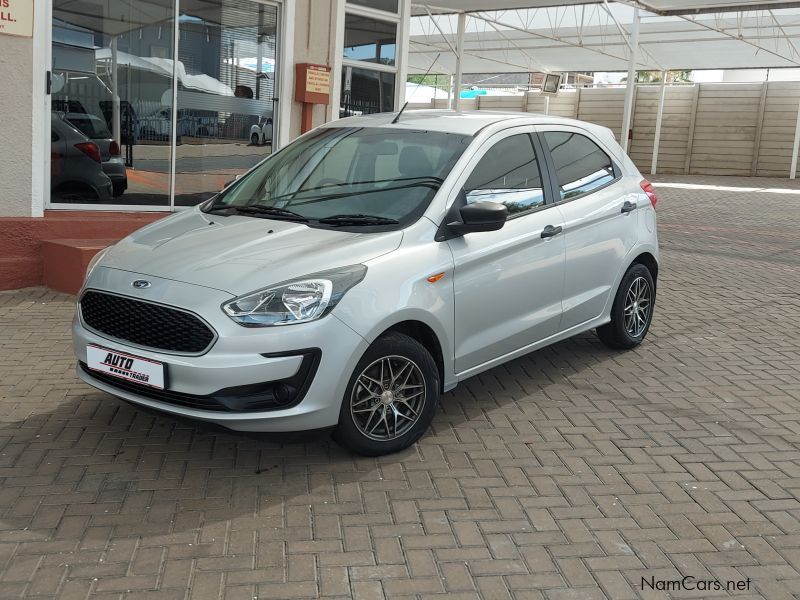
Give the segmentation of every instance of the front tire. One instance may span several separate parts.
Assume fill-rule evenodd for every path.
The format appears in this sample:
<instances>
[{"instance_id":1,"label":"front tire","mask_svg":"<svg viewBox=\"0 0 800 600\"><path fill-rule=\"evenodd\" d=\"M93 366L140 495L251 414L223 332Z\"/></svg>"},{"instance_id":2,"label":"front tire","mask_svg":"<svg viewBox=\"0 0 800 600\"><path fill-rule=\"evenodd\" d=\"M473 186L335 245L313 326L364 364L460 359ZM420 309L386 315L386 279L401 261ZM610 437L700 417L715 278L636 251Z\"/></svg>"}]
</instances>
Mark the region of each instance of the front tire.
<instances>
[{"instance_id":1,"label":"front tire","mask_svg":"<svg viewBox=\"0 0 800 600\"><path fill-rule=\"evenodd\" d=\"M254 133L251 136L251 144L255 146L256 146L260 145L260 142L258 134Z\"/></svg>"},{"instance_id":2,"label":"front tire","mask_svg":"<svg viewBox=\"0 0 800 600\"><path fill-rule=\"evenodd\" d=\"M647 267L637 263L630 267L623 278L617 291L611 313L611 320L608 324L598 327L596 331L599 338L604 344L614 349L631 349L641 344L648 332L652 319L655 305L656 291L655 285L652 275Z\"/></svg>"},{"instance_id":3,"label":"front tire","mask_svg":"<svg viewBox=\"0 0 800 600\"><path fill-rule=\"evenodd\" d=\"M332 436L340 445L361 455L375 456L393 453L409 447L423 435L431 423L440 394L439 372L433 359L425 347L410 336L393 332L380 337L367 349L351 375L342 403L339 422Z\"/></svg>"}]
</instances>

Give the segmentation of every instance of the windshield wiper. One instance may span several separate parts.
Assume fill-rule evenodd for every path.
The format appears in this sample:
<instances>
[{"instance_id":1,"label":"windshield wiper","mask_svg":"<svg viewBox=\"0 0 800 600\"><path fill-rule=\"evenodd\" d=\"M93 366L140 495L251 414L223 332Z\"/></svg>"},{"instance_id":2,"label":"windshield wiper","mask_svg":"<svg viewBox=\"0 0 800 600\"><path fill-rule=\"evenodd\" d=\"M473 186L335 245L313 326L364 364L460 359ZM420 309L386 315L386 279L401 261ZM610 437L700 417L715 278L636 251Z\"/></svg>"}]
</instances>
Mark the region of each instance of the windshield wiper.
<instances>
[{"instance_id":1,"label":"windshield wiper","mask_svg":"<svg viewBox=\"0 0 800 600\"><path fill-rule=\"evenodd\" d=\"M309 219L298 213L282 208L258 204L255 205L229 206L237 212L255 215L262 215L275 218L300 222L307 222Z\"/></svg>"},{"instance_id":2,"label":"windshield wiper","mask_svg":"<svg viewBox=\"0 0 800 600\"><path fill-rule=\"evenodd\" d=\"M373 225L394 225L399 224L398 220L379 216L362 214L340 214L318 219L317 221L322 224L339 225L362 225L366 226Z\"/></svg>"},{"instance_id":3,"label":"windshield wiper","mask_svg":"<svg viewBox=\"0 0 800 600\"><path fill-rule=\"evenodd\" d=\"M234 207L233 206L220 202L214 202L208 206L201 209L204 213L209 213L230 210Z\"/></svg>"}]
</instances>

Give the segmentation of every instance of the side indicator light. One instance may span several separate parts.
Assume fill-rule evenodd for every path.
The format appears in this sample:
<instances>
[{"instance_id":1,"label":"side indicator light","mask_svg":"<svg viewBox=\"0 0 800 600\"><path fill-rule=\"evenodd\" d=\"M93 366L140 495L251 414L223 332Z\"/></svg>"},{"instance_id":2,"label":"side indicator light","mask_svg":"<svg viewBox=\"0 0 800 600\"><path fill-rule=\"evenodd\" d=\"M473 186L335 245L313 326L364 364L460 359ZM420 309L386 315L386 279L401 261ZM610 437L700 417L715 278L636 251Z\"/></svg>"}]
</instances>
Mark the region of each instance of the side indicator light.
<instances>
[{"instance_id":1,"label":"side indicator light","mask_svg":"<svg viewBox=\"0 0 800 600\"><path fill-rule=\"evenodd\" d=\"M430 283L435 283L437 282L445 276L445 272L443 272L427 277L427 281Z\"/></svg>"}]
</instances>

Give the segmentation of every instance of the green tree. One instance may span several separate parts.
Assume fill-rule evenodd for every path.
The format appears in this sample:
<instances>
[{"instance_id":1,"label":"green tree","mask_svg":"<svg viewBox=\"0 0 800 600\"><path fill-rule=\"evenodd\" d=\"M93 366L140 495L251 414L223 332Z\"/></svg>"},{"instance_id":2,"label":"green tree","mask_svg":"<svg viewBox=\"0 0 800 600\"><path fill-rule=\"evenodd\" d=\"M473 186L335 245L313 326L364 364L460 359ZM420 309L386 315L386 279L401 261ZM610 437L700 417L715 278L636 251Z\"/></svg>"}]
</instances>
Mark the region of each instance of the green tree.
<instances>
[{"instance_id":1,"label":"green tree","mask_svg":"<svg viewBox=\"0 0 800 600\"><path fill-rule=\"evenodd\" d=\"M667 83L687 83L691 82L691 70L672 70L667 72ZM661 83L662 79L662 71L639 71L637 74L637 82L646 84L651 83Z\"/></svg>"},{"instance_id":2,"label":"green tree","mask_svg":"<svg viewBox=\"0 0 800 600\"><path fill-rule=\"evenodd\" d=\"M427 75L409 75L407 79L408 82L417 84L437 87L448 86L449 84L449 76L447 76L436 74L429 74Z\"/></svg>"}]
</instances>

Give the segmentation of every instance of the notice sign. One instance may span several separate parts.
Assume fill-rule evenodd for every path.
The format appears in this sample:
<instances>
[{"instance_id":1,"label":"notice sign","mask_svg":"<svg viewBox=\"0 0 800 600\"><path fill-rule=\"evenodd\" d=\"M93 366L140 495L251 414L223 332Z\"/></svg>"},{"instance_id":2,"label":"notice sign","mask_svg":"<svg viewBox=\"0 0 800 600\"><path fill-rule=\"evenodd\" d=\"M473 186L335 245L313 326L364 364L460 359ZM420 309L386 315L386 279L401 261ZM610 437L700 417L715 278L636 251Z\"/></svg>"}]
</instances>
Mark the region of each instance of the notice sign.
<instances>
[{"instance_id":1,"label":"notice sign","mask_svg":"<svg viewBox=\"0 0 800 600\"><path fill-rule=\"evenodd\" d=\"M299 63L295 65L295 101L307 104L329 104L331 82L331 67L324 65L320 65L305 63Z\"/></svg>"},{"instance_id":2,"label":"notice sign","mask_svg":"<svg viewBox=\"0 0 800 600\"><path fill-rule=\"evenodd\" d=\"M306 74L306 91L312 93L324 94L328 95L330 93L331 75L330 71L327 68L314 66L313 65L308 67Z\"/></svg>"},{"instance_id":3,"label":"notice sign","mask_svg":"<svg viewBox=\"0 0 800 600\"><path fill-rule=\"evenodd\" d=\"M34 15L33 0L0 0L0 34L28 37L32 37L33 33L33 21Z\"/></svg>"}]
</instances>

